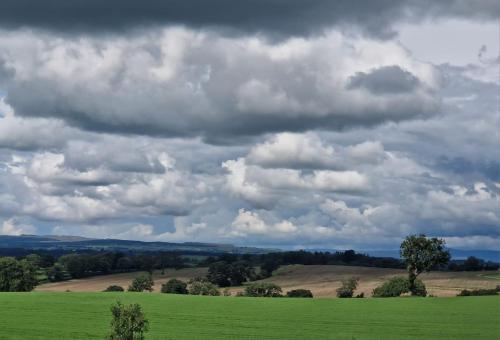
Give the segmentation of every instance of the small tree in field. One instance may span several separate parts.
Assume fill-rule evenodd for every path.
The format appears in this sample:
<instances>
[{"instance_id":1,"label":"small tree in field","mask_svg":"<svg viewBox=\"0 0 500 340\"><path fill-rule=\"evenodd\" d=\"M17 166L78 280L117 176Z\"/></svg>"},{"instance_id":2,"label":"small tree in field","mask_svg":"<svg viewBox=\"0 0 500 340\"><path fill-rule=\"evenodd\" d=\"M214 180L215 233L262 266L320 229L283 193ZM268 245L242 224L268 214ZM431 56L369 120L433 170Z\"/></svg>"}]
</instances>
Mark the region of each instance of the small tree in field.
<instances>
[{"instance_id":1,"label":"small tree in field","mask_svg":"<svg viewBox=\"0 0 500 340\"><path fill-rule=\"evenodd\" d=\"M197 278L190 280L189 283L188 293L192 295L198 295L219 296L220 292L217 286L205 279L201 278Z\"/></svg>"},{"instance_id":2,"label":"small tree in field","mask_svg":"<svg viewBox=\"0 0 500 340\"><path fill-rule=\"evenodd\" d=\"M340 287L336 290L337 296L337 297L342 298L352 298L353 295L358 283L358 279L357 279L353 277L350 278L342 281L342 286Z\"/></svg>"},{"instance_id":3,"label":"small tree in field","mask_svg":"<svg viewBox=\"0 0 500 340\"><path fill-rule=\"evenodd\" d=\"M143 313L139 304L123 305L118 301L116 304L111 306L112 319L111 322L111 331L108 337L109 340L144 340L144 333L149 330L149 323Z\"/></svg>"},{"instance_id":4,"label":"small tree in field","mask_svg":"<svg viewBox=\"0 0 500 340\"><path fill-rule=\"evenodd\" d=\"M274 283L264 282L254 283L245 287L244 296L251 297L282 297L282 288Z\"/></svg>"},{"instance_id":5,"label":"small tree in field","mask_svg":"<svg viewBox=\"0 0 500 340\"><path fill-rule=\"evenodd\" d=\"M149 291L149 292L153 291L154 282L151 276L152 275L142 275L140 276L135 278L131 284L128 288L129 293L130 292L138 292Z\"/></svg>"},{"instance_id":6,"label":"small tree in field","mask_svg":"<svg viewBox=\"0 0 500 340\"><path fill-rule=\"evenodd\" d=\"M419 275L424 272L428 272L433 268L439 265L444 265L448 263L451 257L449 251L445 249L445 241L437 238L428 238L424 235L410 235L401 243L400 250L400 255L405 261L408 272L409 289L412 295L420 295L416 285L416 280Z\"/></svg>"}]
</instances>

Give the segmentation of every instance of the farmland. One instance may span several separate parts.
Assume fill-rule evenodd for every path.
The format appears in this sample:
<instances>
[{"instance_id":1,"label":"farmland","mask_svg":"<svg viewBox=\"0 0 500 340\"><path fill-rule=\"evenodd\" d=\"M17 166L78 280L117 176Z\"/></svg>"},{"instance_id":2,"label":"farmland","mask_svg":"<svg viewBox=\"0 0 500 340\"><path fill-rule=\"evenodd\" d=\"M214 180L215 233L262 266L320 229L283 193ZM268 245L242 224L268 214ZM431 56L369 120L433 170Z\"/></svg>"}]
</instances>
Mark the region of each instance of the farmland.
<instances>
[{"instance_id":1,"label":"farmland","mask_svg":"<svg viewBox=\"0 0 500 340\"><path fill-rule=\"evenodd\" d=\"M127 303L139 302L150 322L151 331L147 335L147 339L493 339L500 333L500 297L430 298L348 299L314 299L211 297L140 293L0 293L0 339L103 339L106 334L110 317L109 306L117 300Z\"/></svg>"},{"instance_id":2,"label":"farmland","mask_svg":"<svg viewBox=\"0 0 500 340\"><path fill-rule=\"evenodd\" d=\"M315 265L306 266L300 265L282 266L272 277L263 281L272 282L282 286L285 291L300 288L310 289L316 297L334 297L336 288L340 286L341 280L353 276L360 278L357 293L365 292L365 296L370 295L372 290L390 277L407 274L404 270L380 268L345 266ZM488 272L480 274L476 272L432 272L427 274L422 274L421 278L425 283L430 294L443 297L454 296L463 289L493 288L500 283L495 277L495 272ZM125 273L99 276L81 279L47 284L37 287L36 291L57 292L71 291L76 292L96 292L104 290L108 286L114 284L120 285L126 288L138 273ZM205 276L207 268L188 268L177 270L167 269L163 275L158 271L154 273L155 291L159 291L161 284L174 277L185 280L198 276ZM242 287L233 287L232 292L242 290Z\"/></svg>"},{"instance_id":3,"label":"farmland","mask_svg":"<svg viewBox=\"0 0 500 340\"><path fill-rule=\"evenodd\" d=\"M127 288L135 276L143 274L139 272L132 272L130 273L125 273L106 275L97 276L81 279L44 284L36 288L37 291L66 292L64 291L81 292L98 292L103 290L110 285L119 285ZM207 268L188 268L179 270L169 269L165 270L164 275L159 271L155 271L154 275L155 287L155 291L158 292L162 284L174 277L185 281L198 276L204 276L207 272Z\"/></svg>"},{"instance_id":4,"label":"farmland","mask_svg":"<svg viewBox=\"0 0 500 340\"><path fill-rule=\"evenodd\" d=\"M481 276L485 278L492 279L500 280L500 273L496 272L498 273L494 273L482 274Z\"/></svg>"}]
</instances>

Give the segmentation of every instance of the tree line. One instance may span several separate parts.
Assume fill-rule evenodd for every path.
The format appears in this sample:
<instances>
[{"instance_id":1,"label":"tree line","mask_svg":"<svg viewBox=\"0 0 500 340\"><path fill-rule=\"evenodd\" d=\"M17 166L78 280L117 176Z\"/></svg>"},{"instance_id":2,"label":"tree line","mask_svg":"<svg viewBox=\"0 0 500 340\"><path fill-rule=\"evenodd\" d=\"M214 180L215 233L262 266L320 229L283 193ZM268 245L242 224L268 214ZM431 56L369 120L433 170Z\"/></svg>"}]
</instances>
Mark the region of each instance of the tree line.
<instances>
[{"instance_id":1,"label":"tree line","mask_svg":"<svg viewBox=\"0 0 500 340\"><path fill-rule=\"evenodd\" d=\"M0 257L0 291L31 291L37 284L49 281L54 282L77 278L81 278L98 275L123 272L144 271L151 273L155 270L164 270L168 268L182 268L190 263L177 252L159 252L139 254L127 254L119 252L97 252L99 253L66 254L56 258L47 253L27 255L21 258L7 257Z\"/></svg>"},{"instance_id":2,"label":"tree line","mask_svg":"<svg viewBox=\"0 0 500 340\"><path fill-rule=\"evenodd\" d=\"M151 273L155 270L163 271L168 268L177 269L190 266L208 267L207 281L220 287L238 286L244 283L270 277L280 266L296 264L309 265L343 265L394 268L407 268L410 274L409 290L416 291L416 278L422 271L435 270L471 271L486 270L497 270L500 265L472 257L460 262L450 262L450 253L444 249L444 241L434 238L427 238L423 235L413 235L406 238L401 245L401 259L374 257L351 250L331 252L286 251L263 254L234 254L226 253L215 256L187 256L180 252L152 252L130 253L107 251L101 251L63 254L57 257L45 251L27 255L19 258L7 257L0 257L0 291L23 290L30 290L38 283L46 281L52 282L112 273L143 271ZM408 267L408 258L421 256L431 262L415 267ZM430 253L439 253L443 257L431 261ZM418 254L411 253L418 248Z\"/></svg>"}]
</instances>

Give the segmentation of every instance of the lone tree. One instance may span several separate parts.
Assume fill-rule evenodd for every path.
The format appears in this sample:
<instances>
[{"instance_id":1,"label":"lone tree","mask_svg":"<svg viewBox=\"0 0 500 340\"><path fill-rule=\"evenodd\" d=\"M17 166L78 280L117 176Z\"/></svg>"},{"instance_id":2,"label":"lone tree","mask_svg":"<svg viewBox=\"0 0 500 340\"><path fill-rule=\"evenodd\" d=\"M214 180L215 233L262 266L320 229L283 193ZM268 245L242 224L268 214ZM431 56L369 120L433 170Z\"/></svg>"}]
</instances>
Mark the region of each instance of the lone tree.
<instances>
[{"instance_id":1,"label":"lone tree","mask_svg":"<svg viewBox=\"0 0 500 340\"><path fill-rule=\"evenodd\" d=\"M424 272L428 272L435 267L439 265L444 265L448 263L451 257L449 251L445 249L445 242L443 239L433 238L428 238L422 234L420 235L413 235L409 236L401 243L400 252L401 257L404 258L408 273L409 289L412 295L418 295L418 290L416 284L416 280L419 275Z\"/></svg>"},{"instance_id":2,"label":"lone tree","mask_svg":"<svg viewBox=\"0 0 500 340\"><path fill-rule=\"evenodd\" d=\"M149 330L149 323L143 313L139 304L124 305L119 302L111 306L112 319L111 322L111 331L108 337L109 340L142 340L145 338L143 334Z\"/></svg>"}]
</instances>

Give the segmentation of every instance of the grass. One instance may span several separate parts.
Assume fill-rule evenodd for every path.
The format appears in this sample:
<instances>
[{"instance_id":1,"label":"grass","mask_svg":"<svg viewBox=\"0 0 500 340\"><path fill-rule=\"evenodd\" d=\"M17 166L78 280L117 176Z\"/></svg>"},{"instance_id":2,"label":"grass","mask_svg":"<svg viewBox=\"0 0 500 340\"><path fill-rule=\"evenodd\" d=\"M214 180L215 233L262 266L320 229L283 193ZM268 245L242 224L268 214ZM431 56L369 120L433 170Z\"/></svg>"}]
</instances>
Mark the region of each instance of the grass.
<instances>
[{"instance_id":1,"label":"grass","mask_svg":"<svg viewBox=\"0 0 500 340\"><path fill-rule=\"evenodd\" d=\"M150 322L151 331L146 335L148 339L351 339L495 339L500 333L500 297L425 298L357 299L316 299L209 297L140 293L0 293L0 339L104 339L110 319L109 306L117 300L127 303L139 302Z\"/></svg>"},{"instance_id":2,"label":"grass","mask_svg":"<svg viewBox=\"0 0 500 340\"><path fill-rule=\"evenodd\" d=\"M491 274L487 274L481 275L482 277L492 279L500 280L500 273L489 273Z\"/></svg>"}]
</instances>

